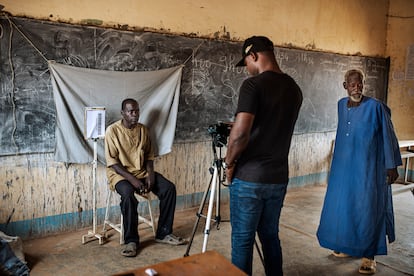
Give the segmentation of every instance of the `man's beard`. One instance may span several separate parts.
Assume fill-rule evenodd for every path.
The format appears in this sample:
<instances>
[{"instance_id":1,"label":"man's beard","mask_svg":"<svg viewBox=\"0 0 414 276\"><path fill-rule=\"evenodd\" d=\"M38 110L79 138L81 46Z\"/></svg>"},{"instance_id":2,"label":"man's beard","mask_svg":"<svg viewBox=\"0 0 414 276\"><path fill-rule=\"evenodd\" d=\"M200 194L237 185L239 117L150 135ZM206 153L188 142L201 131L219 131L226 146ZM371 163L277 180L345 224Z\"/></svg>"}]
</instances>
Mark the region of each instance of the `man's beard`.
<instances>
[{"instance_id":1,"label":"man's beard","mask_svg":"<svg viewBox=\"0 0 414 276\"><path fill-rule=\"evenodd\" d=\"M358 103L361 102L363 95L362 97L362 93L358 93L350 96L351 101L356 102L354 103Z\"/></svg>"}]
</instances>

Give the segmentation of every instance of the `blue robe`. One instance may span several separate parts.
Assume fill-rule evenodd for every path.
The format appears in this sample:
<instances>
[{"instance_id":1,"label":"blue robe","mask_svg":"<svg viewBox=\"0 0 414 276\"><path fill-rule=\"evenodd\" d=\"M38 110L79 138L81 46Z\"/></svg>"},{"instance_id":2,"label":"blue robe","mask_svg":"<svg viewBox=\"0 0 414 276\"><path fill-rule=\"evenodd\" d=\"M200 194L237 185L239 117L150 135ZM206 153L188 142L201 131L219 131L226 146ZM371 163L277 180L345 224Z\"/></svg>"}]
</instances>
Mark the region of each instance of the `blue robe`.
<instances>
[{"instance_id":1,"label":"blue robe","mask_svg":"<svg viewBox=\"0 0 414 276\"><path fill-rule=\"evenodd\" d=\"M392 200L391 186L386 183L387 169L395 168L402 164L398 142L391 121L389 108L378 100L365 96L358 107L347 108L348 97L341 99L338 103L338 124L334 151L326 193L317 234L319 242L322 247L341 252L357 257L368 257L387 254L386 235L389 242L395 241L394 218Z\"/></svg>"}]
</instances>

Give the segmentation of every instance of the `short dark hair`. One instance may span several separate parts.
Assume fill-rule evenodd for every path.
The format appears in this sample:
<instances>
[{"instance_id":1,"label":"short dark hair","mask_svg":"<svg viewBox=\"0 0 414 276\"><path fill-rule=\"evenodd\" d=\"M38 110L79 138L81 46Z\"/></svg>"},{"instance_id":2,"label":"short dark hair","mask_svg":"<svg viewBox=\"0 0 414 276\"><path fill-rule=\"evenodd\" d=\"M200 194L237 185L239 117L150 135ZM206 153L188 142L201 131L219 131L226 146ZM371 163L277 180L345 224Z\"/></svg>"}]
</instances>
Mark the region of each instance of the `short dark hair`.
<instances>
[{"instance_id":1,"label":"short dark hair","mask_svg":"<svg viewBox=\"0 0 414 276\"><path fill-rule=\"evenodd\" d=\"M130 98L126 98L128 99L125 99L122 101L121 110L125 110L126 104L129 103L135 103L139 104L138 103L135 99Z\"/></svg>"}]
</instances>

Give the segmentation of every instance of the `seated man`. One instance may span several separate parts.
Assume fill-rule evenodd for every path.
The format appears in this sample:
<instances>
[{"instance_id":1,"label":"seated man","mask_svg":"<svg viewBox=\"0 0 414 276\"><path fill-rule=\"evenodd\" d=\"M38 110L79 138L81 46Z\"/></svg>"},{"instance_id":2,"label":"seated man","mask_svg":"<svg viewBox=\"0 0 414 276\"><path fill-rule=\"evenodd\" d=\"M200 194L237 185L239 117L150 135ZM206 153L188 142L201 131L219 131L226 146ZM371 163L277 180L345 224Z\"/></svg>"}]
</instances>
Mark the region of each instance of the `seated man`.
<instances>
[{"instance_id":1,"label":"seated man","mask_svg":"<svg viewBox=\"0 0 414 276\"><path fill-rule=\"evenodd\" d=\"M120 206L123 219L125 246L121 252L122 256L133 257L137 255L137 245L139 244L138 225L138 201L133 193L144 194L151 191L160 199L160 213L156 235L156 241L173 245L178 245L185 244L186 241L172 234L172 230L176 201L176 190L174 184L165 178L160 174L154 171L153 163L154 157L150 136L147 127L139 123L139 106L137 101L133 99L125 99L122 103L122 119L112 124L107 128L105 138L105 153L107 169L107 175L111 189L116 191L120 194L121 198Z\"/></svg>"}]
</instances>

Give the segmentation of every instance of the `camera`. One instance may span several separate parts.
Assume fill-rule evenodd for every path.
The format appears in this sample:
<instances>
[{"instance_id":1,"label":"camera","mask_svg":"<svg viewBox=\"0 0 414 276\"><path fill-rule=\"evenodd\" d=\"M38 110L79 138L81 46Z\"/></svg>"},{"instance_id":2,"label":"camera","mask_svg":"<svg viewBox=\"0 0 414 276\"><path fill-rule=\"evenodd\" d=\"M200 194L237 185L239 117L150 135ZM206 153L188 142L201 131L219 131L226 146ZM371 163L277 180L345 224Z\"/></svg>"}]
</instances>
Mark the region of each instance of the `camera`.
<instances>
[{"instance_id":1,"label":"camera","mask_svg":"<svg viewBox=\"0 0 414 276\"><path fill-rule=\"evenodd\" d=\"M230 133L232 125L233 124L229 123L218 122L218 123L213 125L209 125L207 130L209 134L213 137L213 142L216 147L221 147L226 145L227 143L227 139Z\"/></svg>"}]
</instances>

